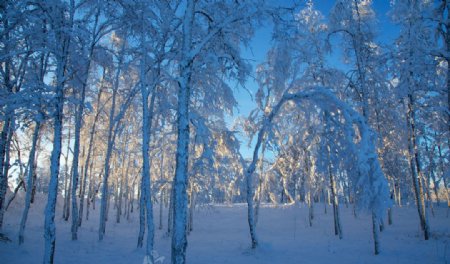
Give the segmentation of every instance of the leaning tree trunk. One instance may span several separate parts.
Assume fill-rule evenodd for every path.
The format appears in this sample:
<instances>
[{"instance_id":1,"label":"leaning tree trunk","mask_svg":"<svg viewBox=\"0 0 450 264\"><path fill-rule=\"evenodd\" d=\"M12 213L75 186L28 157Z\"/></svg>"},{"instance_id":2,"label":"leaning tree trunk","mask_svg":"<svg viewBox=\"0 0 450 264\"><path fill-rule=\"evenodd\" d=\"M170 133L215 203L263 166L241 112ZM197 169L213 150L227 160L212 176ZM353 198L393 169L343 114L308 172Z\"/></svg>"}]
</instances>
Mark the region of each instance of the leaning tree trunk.
<instances>
[{"instance_id":1,"label":"leaning tree trunk","mask_svg":"<svg viewBox=\"0 0 450 264\"><path fill-rule=\"evenodd\" d=\"M108 192L108 181L110 174L110 162L112 154L114 141L112 139L114 119L114 111L116 100L117 90L113 90L113 97L110 116L110 123L108 131L107 148L104 167L104 172L102 184L102 188L101 205L100 213L99 236L99 240L103 240L105 234L106 226L106 209L108 201L107 199L109 195Z\"/></svg>"},{"instance_id":2,"label":"leaning tree trunk","mask_svg":"<svg viewBox=\"0 0 450 264\"><path fill-rule=\"evenodd\" d=\"M76 195L76 191L78 187L79 173L78 168L80 148L80 136L82 124L83 114L86 94L86 90L88 83L89 74L90 70L91 60L94 50L96 41L96 31L99 14L99 12L97 12L93 30L93 35L91 41L86 67L83 79L79 101L75 116L75 136L73 157L72 168L72 201L72 225L71 229L72 235L72 240L77 240L78 227L81 222L78 213L77 200ZM84 198L80 197L80 201ZM86 168L88 163L86 163L85 166ZM80 189L83 187L81 185Z\"/></svg>"},{"instance_id":3,"label":"leaning tree trunk","mask_svg":"<svg viewBox=\"0 0 450 264\"><path fill-rule=\"evenodd\" d=\"M75 132L74 147L72 165L72 170L71 174L72 178L71 201L72 205L72 227L71 225L72 240L77 240L78 224L78 208L76 194L78 186L79 175L79 171L78 169L79 165L80 143L80 136L81 132L82 120L84 108L85 94L86 87L84 84L81 90L81 96L80 100L75 117ZM85 82L87 84L87 76Z\"/></svg>"},{"instance_id":4,"label":"leaning tree trunk","mask_svg":"<svg viewBox=\"0 0 450 264\"><path fill-rule=\"evenodd\" d=\"M83 181L81 189L80 202L79 217L78 222L78 226L81 226L83 215L84 199L86 187L86 184L88 176L88 169L90 166L90 171L92 175L92 166L93 162L91 162L91 152L94 157L94 152L93 147L95 139L95 135L96 127L101 111L102 107L100 107L101 98L103 90L103 84L104 78L102 78L98 95L97 96L97 107L95 116L89 134L89 139L87 155L85 161L83 176ZM107 73L105 68L103 71L103 77ZM89 202L89 193L87 199Z\"/></svg>"},{"instance_id":5,"label":"leaning tree trunk","mask_svg":"<svg viewBox=\"0 0 450 264\"><path fill-rule=\"evenodd\" d=\"M112 102L110 111L109 116L109 123L107 141L107 147L105 160L104 167L104 172L102 184L102 191L100 212L99 235L99 240L102 241L105 234L106 228L106 221L107 217L106 213L109 194L108 193L108 181L110 173L110 162L113 150L114 140L113 132L115 120L115 110L120 78L124 56L125 46L125 40L122 45L119 57L118 65L114 79L114 85L112 93Z\"/></svg>"},{"instance_id":6,"label":"leaning tree trunk","mask_svg":"<svg viewBox=\"0 0 450 264\"><path fill-rule=\"evenodd\" d=\"M422 182L421 171L418 154L416 139L415 119L414 104L413 96L410 94L408 94L408 106L407 119L409 135L408 138L408 148L409 154L408 156L410 165L414 191L421 227L424 233L425 240L429 240L429 227L426 215L426 211L423 190Z\"/></svg>"},{"instance_id":7,"label":"leaning tree trunk","mask_svg":"<svg viewBox=\"0 0 450 264\"><path fill-rule=\"evenodd\" d=\"M29 156L28 163L28 171L26 188L25 205L20 224L18 239L19 241L19 245L24 242L24 232L27 219L31 201L32 188L33 184L34 166L34 162L36 150L37 141L38 141L40 127L41 125L39 121L36 121L35 127L32 140L32 145Z\"/></svg>"}]
</instances>

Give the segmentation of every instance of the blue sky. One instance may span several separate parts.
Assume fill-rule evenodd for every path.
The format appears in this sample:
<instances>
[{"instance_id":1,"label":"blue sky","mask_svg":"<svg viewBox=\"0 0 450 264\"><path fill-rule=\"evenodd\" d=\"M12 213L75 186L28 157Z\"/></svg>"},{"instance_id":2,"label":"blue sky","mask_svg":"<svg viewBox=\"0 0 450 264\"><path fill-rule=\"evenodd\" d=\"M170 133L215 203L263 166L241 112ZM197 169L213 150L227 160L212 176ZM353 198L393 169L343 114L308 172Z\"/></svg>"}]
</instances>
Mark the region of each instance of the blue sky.
<instances>
[{"instance_id":1,"label":"blue sky","mask_svg":"<svg viewBox=\"0 0 450 264\"><path fill-rule=\"evenodd\" d=\"M257 30L253 39L249 46L249 47L243 49L243 57L252 62L254 71L256 66L264 61L267 53L271 45L271 30L272 25L266 24L264 27ZM377 26L377 41L382 44L392 43L392 41L397 37L397 29L391 22L388 16L388 13L390 9L390 1L386 0L373 0L373 7L376 13L378 25ZM253 78L251 76L247 81L245 87L246 89L239 88L234 90L236 99L237 99L239 105L233 116L227 117L227 123L232 124L235 119L240 116L248 117L250 111L256 108L256 104L253 100L252 97L256 91L257 86ZM325 17L328 17L328 15L335 2L331 0L314 0L315 8L322 12ZM345 66L339 53L338 48L336 45L332 48L336 51L330 55L330 65L339 68ZM238 138L242 140L241 152L245 159L252 156L252 148L248 148L248 139L242 136ZM278 2L288 3L293 1L284 0ZM252 92L251 96L248 91Z\"/></svg>"}]
</instances>

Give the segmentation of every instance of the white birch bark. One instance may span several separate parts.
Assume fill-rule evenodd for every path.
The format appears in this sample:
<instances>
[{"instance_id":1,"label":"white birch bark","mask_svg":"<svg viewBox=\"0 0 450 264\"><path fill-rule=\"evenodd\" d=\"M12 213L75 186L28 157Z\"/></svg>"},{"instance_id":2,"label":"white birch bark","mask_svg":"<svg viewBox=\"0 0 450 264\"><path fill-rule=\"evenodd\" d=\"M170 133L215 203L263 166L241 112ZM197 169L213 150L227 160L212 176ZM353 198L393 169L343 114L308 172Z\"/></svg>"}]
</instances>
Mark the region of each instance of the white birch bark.
<instances>
[{"instance_id":1,"label":"white birch bark","mask_svg":"<svg viewBox=\"0 0 450 264\"><path fill-rule=\"evenodd\" d=\"M146 219L147 235L146 255L153 261L152 250L153 252L154 236L154 230L153 207L151 196L151 171L150 150L151 134L153 115L156 92L156 80L152 83L150 88L148 87L146 71L147 73L147 59L146 61L147 51L145 47L144 25L142 25L141 45L142 51L140 66L140 84L142 100L143 121L142 130L143 143L142 144L142 153L143 161L141 185L141 195L143 198L144 203L139 205L145 205L145 209L140 207L140 230L138 240L138 247L141 247L144 234L144 219ZM149 97L151 91L151 97L149 102ZM142 213L146 213L145 217Z\"/></svg>"},{"instance_id":2,"label":"white birch bark","mask_svg":"<svg viewBox=\"0 0 450 264\"><path fill-rule=\"evenodd\" d=\"M195 5L195 0L188 0L184 16L183 27L182 57L180 64L180 76L178 80L178 100L177 123L177 135L176 168L173 186L173 204L174 208L173 213L173 222L172 245L171 260L172 264L184 264L186 261L186 254L187 240L186 236L187 214L187 207L188 203L187 194L188 172L189 142L189 115L190 93L190 83L193 59L190 56L192 41L192 28L194 19Z\"/></svg>"},{"instance_id":3,"label":"white birch bark","mask_svg":"<svg viewBox=\"0 0 450 264\"><path fill-rule=\"evenodd\" d=\"M62 7L55 7L55 20L61 24L55 26L58 26L60 31L57 32L57 39L60 43L61 47L57 48L56 57L57 66L56 67L56 79L54 107L54 112L53 116L54 120L53 127L53 148L51 153L50 176L50 180L48 188L48 198L45 210L44 236L45 238L45 247L43 263L46 264L54 263L54 256L56 239L55 214L56 204L58 192L58 183L60 164L60 160L62 144L62 133L64 98L64 90L66 78L66 69L68 61L68 50L70 46L71 37L62 29L68 30L72 28L74 13L74 0L70 1L70 14L69 21L65 21L65 18L57 12L63 13Z\"/></svg>"},{"instance_id":4,"label":"white birch bark","mask_svg":"<svg viewBox=\"0 0 450 264\"><path fill-rule=\"evenodd\" d=\"M53 148L51 154L50 176L50 180L48 188L48 199L45 211L45 222L44 227L45 247L43 263L49 264L54 262L54 257L56 237L56 229L54 220L55 216L56 203L58 190L58 181L60 164L62 128L64 98L64 82L65 78L64 74L67 59L65 55L58 58L57 75L57 81L55 101L54 110L55 108L53 130L54 128L53 139Z\"/></svg>"}]
</instances>

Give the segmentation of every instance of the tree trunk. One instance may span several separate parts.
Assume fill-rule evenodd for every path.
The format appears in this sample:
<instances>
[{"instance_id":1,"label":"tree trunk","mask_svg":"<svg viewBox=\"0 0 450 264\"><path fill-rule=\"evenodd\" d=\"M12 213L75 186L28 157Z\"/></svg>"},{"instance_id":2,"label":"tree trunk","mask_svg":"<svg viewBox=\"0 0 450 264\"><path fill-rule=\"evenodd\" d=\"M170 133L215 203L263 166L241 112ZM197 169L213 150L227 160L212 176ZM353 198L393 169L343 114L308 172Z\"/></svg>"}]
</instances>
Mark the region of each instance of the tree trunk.
<instances>
[{"instance_id":1,"label":"tree trunk","mask_svg":"<svg viewBox=\"0 0 450 264\"><path fill-rule=\"evenodd\" d=\"M341 240L343 236L340 222L339 205L338 199L336 191L336 187L333 174L331 171L331 168L329 168L330 187L331 191L331 199L333 208L334 224L335 235L338 235Z\"/></svg>"},{"instance_id":2,"label":"tree trunk","mask_svg":"<svg viewBox=\"0 0 450 264\"><path fill-rule=\"evenodd\" d=\"M4 208L5 204L7 189L8 183L8 179L7 172L9 168L9 163L6 158L9 151L10 146L12 129L11 129L13 120L8 116L4 123L2 131L0 135L0 230L1 230L3 223Z\"/></svg>"},{"instance_id":3,"label":"tree trunk","mask_svg":"<svg viewBox=\"0 0 450 264\"><path fill-rule=\"evenodd\" d=\"M330 184L331 196L331 200L333 208L334 224L335 235L338 235L341 240L343 236L340 222L339 205L338 196L336 188L336 184L332 169L331 156L331 151L329 143L327 143L326 149L327 147L328 167L328 171ZM325 114L325 133L328 133L328 125L327 127L328 119L328 114L326 111Z\"/></svg>"},{"instance_id":4,"label":"tree trunk","mask_svg":"<svg viewBox=\"0 0 450 264\"><path fill-rule=\"evenodd\" d=\"M39 137L39 131L41 125L39 121L36 121L32 141L32 145L29 156L28 163L28 171L26 188L25 205L20 224L18 239L19 241L19 245L24 242L24 232L27 219L31 201L32 187L33 186L34 164L36 149L37 142Z\"/></svg>"},{"instance_id":5,"label":"tree trunk","mask_svg":"<svg viewBox=\"0 0 450 264\"><path fill-rule=\"evenodd\" d=\"M163 200L164 194L164 190L163 188L160 192L159 211L159 225L158 229L161 230L163 229Z\"/></svg>"},{"instance_id":6,"label":"tree trunk","mask_svg":"<svg viewBox=\"0 0 450 264\"><path fill-rule=\"evenodd\" d=\"M412 94L408 94L408 102L407 121L409 134L408 141L408 148L409 154L408 156L410 165L414 191L421 227L424 232L424 236L425 240L429 240L429 226L427 221L422 182L421 172L418 154L416 139L415 123L414 102Z\"/></svg>"},{"instance_id":7,"label":"tree trunk","mask_svg":"<svg viewBox=\"0 0 450 264\"><path fill-rule=\"evenodd\" d=\"M117 196L116 213L116 223L120 223L120 219L122 214L122 205L123 185L123 181L122 179L118 179L117 186L118 186L116 194Z\"/></svg>"},{"instance_id":8,"label":"tree trunk","mask_svg":"<svg viewBox=\"0 0 450 264\"><path fill-rule=\"evenodd\" d=\"M186 7L184 16L183 27L182 58L179 66L180 74L178 81L177 137L176 162L176 168L173 186L173 203L174 207L173 214L173 224L172 245L171 260L172 264L184 264L186 261L186 256L187 240L186 235L187 207L188 203L187 198L188 169L189 147L189 137L190 133L189 126L190 83L191 79L193 58L190 57L192 41L192 28L194 20L195 6L195 1L189 0Z\"/></svg>"},{"instance_id":9,"label":"tree trunk","mask_svg":"<svg viewBox=\"0 0 450 264\"><path fill-rule=\"evenodd\" d=\"M10 163L10 143L14 134L14 126L15 120L16 119L12 118L10 127L9 128L10 130L8 134L7 143L6 142L7 147L5 151L5 159L3 169L3 174L4 180L2 181L0 186L1 190L0 192L5 194L5 196L0 202L0 229L2 228L3 222L4 214L7 208L8 204L5 204L7 189L8 191L8 182Z\"/></svg>"},{"instance_id":10,"label":"tree trunk","mask_svg":"<svg viewBox=\"0 0 450 264\"><path fill-rule=\"evenodd\" d=\"M75 119L75 133L74 146L72 166L72 187L71 191L72 213L72 224L71 226L72 240L77 240L78 222L78 210L76 194L78 186L79 175L79 171L78 169L79 165L80 143L80 138L82 123L86 90L89 72L90 59L89 59L83 83L81 89L81 95L79 99L79 103L76 110ZM92 48L91 55L93 51L93 46Z\"/></svg>"},{"instance_id":11,"label":"tree trunk","mask_svg":"<svg viewBox=\"0 0 450 264\"><path fill-rule=\"evenodd\" d=\"M14 130L14 111L6 115L2 130L0 134L0 231L3 225L4 209L6 198L8 183L9 157L8 159L11 139L12 134ZM3 75L3 79L4 83L2 83L6 89L6 94L13 94L13 84L11 80L11 71L12 62L10 57L6 55L6 59L1 65L2 67L1 71ZM2 53L7 54L11 51L10 42L10 34L8 30L4 30L2 38L5 40L4 45L2 48ZM10 23L7 15L2 15L2 20L3 28L5 29L10 27Z\"/></svg>"},{"instance_id":12,"label":"tree trunk","mask_svg":"<svg viewBox=\"0 0 450 264\"><path fill-rule=\"evenodd\" d=\"M442 154L442 152L441 145L438 145L438 149L439 159L440 169L443 176L442 179L443 179L444 187L444 192L446 196L447 204L448 209L450 209L450 195L449 190L447 186L447 182L446 178L444 174L446 173L445 171L444 162L444 158Z\"/></svg>"},{"instance_id":13,"label":"tree trunk","mask_svg":"<svg viewBox=\"0 0 450 264\"><path fill-rule=\"evenodd\" d=\"M168 215L168 221L167 230L167 234L170 235L172 234L173 220L173 213L174 207L173 202L174 190L173 185L172 183L172 187L170 190L169 208Z\"/></svg>"},{"instance_id":14,"label":"tree trunk","mask_svg":"<svg viewBox=\"0 0 450 264\"><path fill-rule=\"evenodd\" d=\"M161 185L160 190L159 211L160 211L159 216L159 230L162 230L163 228L163 203L165 191L165 187L163 183L164 179L164 149L162 149L161 152L160 171L160 179Z\"/></svg>"},{"instance_id":15,"label":"tree trunk","mask_svg":"<svg viewBox=\"0 0 450 264\"><path fill-rule=\"evenodd\" d=\"M445 8L442 13L444 17L441 19L446 23L443 23L445 30L441 30L444 34L445 47L447 56L446 55L445 59L447 63L446 85L447 91L447 109L449 113L450 113L450 56L447 55L450 54L450 5L447 0L445 0ZM450 133L450 114L449 115L447 112L447 125ZM450 140L448 136L447 138L447 142L450 148ZM450 202L449 200L448 204L449 210L450 208Z\"/></svg>"},{"instance_id":16,"label":"tree trunk","mask_svg":"<svg viewBox=\"0 0 450 264\"><path fill-rule=\"evenodd\" d=\"M71 132L70 119L69 117L68 124L68 130L67 145L66 154L64 158L65 163L64 174L64 189L65 195L64 199L63 212L63 219L67 222L70 214L70 196L71 186L72 180L68 173L69 163L68 159L69 159L70 148L71 136Z\"/></svg>"},{"instance_id":17,"label":"tree trunk","mask_svg":"<svg viewBox=\"0 0 450 264\"><path fill-rule=\"evenodd\" d=\"M67 60L67 51L69 47L69 37L64 37L62 50L63 50L61 55L57 57L57 86L55 87L56 93L54 103L54 110L55 108L54 117L53 148L51 153L50 176L50 180L48 188L48 199L45 211L45 223L44 227L45 247L43 263L48 264L53 263L54 260L55 244L56 237L55 232L55 212L58 190L58 181L60 165L61 147L62 128L63 114L64 100L65 72Z\"/></svg>"},{"instance_id":18,"label":"tree trunk","mask_svg":"<svg viewBox=\"0 0 450 264\"><path fill-rule=\"evenodd\" d=\"M96 126L101 112L102 107L100 107L101 98L104 87L103 84L105 78L102 78L98 95L97 96L97 107L95 116L90 131L89 135L89 139L87 155L85 161L85 168L84 166L82 189L80 197L80 205L79 214L78 225L81 226L83 215L84 199L86 187L86 184L88 176L88 168L90 168L90 172L92 175L93 161L91 163L91 152L94 157L94 151L93 146L94 146ZM90 203L89 199L91 192L88 193L87 203ZM106 71L104 67L102 76L105 77ZM86 221L88 217L88 213L86 219Z\"/></svg>"},{"instance_id":19,"label":"tree trunk","mask_svg":"<svg viewBox=\"0 0 450 264\"><path fill-rule=\"evenodd\" d=\"M305 146L304 151L304 160L305 174L303 178L305 178L304 183L304 184L308 184L308 189L309 189L306 195L306 199L309 211L308 216L309 223L310 227L312 227L314 216L314 197L313 193L312 180L314 176L313 174L313 170L312 166L315 166L311 163L310 158L310 154L307 148Z\"/></svg>"},{"instance_id":20,"label":"tree trunk","mask_svg":"<svg viewBox=\"0 0 450 264\"><path fill-rule=\"evenodd\" d=\"M173 224L172 247L172 264L184 264L186 261L186 256L187 240L186 236L187 206L188 202L187 195L188 169L189 145L189 134L190 136L189 123L190 83L191 72L190 65L191 62L184 62L181 67L181 76L179 81L177 121L177 134L176 171L174 181L174 207ZM186 16L193 16L194 2L189 0ZM184 31L188 31L186 24ZM189 13L190 9L192 9L192 13Z\"/></svg>"},{"instance_id":21,"label":"tree trunk","mask_svg":"<svg viewBox=\"0 0 450 264\"><path fill-rule=\"evenodd\" d=\"M80 142L80 136L82 125L83 114L86 94L86 90L88 82L90 66L91 62L91 58L93 54L96 41L95 37L99 13L97 12L96 18L93 31L88 58L81 89L81 93L76 111L75 118L75 134L74 149L72 167L72 225L71 229L72 235L72 240L77 240L77 235L78 227L81 223L80 218L78 214L76 191L78 187L79 173L78 168L79 164ZM80 196L80 203L83 198ZM85 163L86 168L88 163ZM82 189L82 186L79 188Z\"/></svg>"},{"instance_id":22,"label":"tree trunk","mask_svg":"<svg viewBox=\"0 0 450 264\"><path fill-rule=\"evenodd\" d=\"M263 194L264 178L264 158L265 148L265 144L262 144L261 157L259 161L259 173L260 171L258 185L258 190L255 208L255 226L257 225L259 216L259 211L262 198Z\"/></svg>"},{"instance_id":23,"label":"tree trunk","mask_svg":"<svg viewBox=\"0 0 450 264\"><path fill-rule=\"evenodd\" d=\"M311 228L313 224L314 214L314 204L312 191L309 191L308 194L308 203L309 211L309 215L308 220L309 218L309 224Z\"/></svg>"},{"instance_id":24,"label":"tree trunk","mask_svg":"<svg viewBox=\"0 0 450 264\"><path fill-rule=\"evenodd\" d=\"M147 65L147 53L145 43L144 28L142 28L141 43L141 47L143 54L140 61L140 74L142 102L143 123L142 128L142 155L143 161L141 185L140 214L140 230L138 240L138 247L142 247L144 232L145 228L143 224L147 223L147 238L146 255L153 261L152 253L154 244L154 231L153 208L151 192L151 171L150 148L152 124L155 98L156 94L156 83L151 85L151 91L148 86L146 73ZM150 104L149 103L149 96L151 92ZM142 23L142 27L144 27L144 23ZM141 19L144 20L143 16ZM144 218L144 213L146 214Z\"/></svg>"},{"instance_id":25,"label":"tree trunk","mask_svg":"<svg viewBox=\"0 0 450 264\"><path fill-rule=\"evenodd\" d=\"M109 197L108 190L108 180L110 173L110 162L112 154L114 142L114 138L113 133L116 103L117 96L119 85L120 75L121 73L125 48L125 40L123 43L120 52L118 64L114 80L114 85L112 95L112 103L109 115L109 122L107 144L107 148L104 167L104 171L102 189L101 204L100 213L99 236L99 240L102 241L105 234L106 226L106 218L107 220L106 212L107 202L107 197Z\"/></svg>"},{"instance_id":26,"label":"tree trunk","mask_svg":"<svg viewBox=\"0 0 450 264\"><path fill-rule=\"evenodd\" d=\"M189 232L193 231L193 221L194 217L195 203L195 191L193 187L191 187L190 197L189 202L189 214L188 231L186 232L191 233Z\"/></svg>"},{"instance_id":27,"label":"tree trunk","mask_svg":"<svg viewBox=\"0 0 450 264\"><path fill-rule=\"evenodd\" d=\"M380 253L379 238L379 234L378 223L377 219L378 219L375 213L376 212L372 212L372 227L374 243L374 254L377 255Z\"/></svg>"},{"instance_id":28,"label":"tree trunk","mask_svg":"<svg viewBox=\"0 0 450 264\"><path fill-rule=\"evenodd\" d=\"M5 211L7 211L11 203L12 203L16 196L18 192L21 188L27 188L23 185L25 184L23 178L19 183L14 189L13 193L8 200L5 207ZM27 171L24 173L27 174Z\"/></svg>"},{"instance_id":29,"label":"tree trunk","mask_svg":"<svg viewBox=\"0 0 450 264\"><path fill-rule=\"evenodd\" d=\"M96 185L93 174L93 165L94 161L92 160L90 164L89 177L89 183L87 199L86 204L87 204L86 215L86 220L89 220L89 217L90 205L92 202L93 208L94 210L95 208L95 196L96 198L95 187Z\"/></svg>"}]
</instances>

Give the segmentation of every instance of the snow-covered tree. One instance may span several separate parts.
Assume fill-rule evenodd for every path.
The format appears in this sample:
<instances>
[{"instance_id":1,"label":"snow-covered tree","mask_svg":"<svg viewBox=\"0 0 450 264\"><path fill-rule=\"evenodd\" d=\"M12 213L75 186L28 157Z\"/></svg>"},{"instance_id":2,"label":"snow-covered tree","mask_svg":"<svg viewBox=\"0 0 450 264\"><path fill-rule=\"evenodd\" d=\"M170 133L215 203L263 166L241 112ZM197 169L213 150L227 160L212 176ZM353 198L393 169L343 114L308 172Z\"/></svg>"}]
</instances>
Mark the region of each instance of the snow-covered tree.
<instances>
[{"instance_id":1,"label":"snow-covered tree","mask_svg":"<svg viewBox=\"0 0 450 264\"><path fill-rule=\"evenodd\" d=\"M408 151L408 160L410 168L415 198L422 230L426 241L430 235L430 229L427 217L427 211L425 207L424 186L426 185L423 173L423 167L421 159L421 154L419 150L420 125L418 117L418 107L423 95L427 93L429 89L422 90L422 87L430 87L430 75L436 68L434 59L428 52L433 46L431 35L432 31L427 22L422 18L426 13L430 11L430 2L426 1L395 1L394 9L392 13L393 20L401 26L401 32L396 44L396 59L398 67L397 73L399 94L404 103L406 115Z\"/></svg>"},{"instance_id":2,"label":"snow-covered tree","mask_svg":"<svg viewBox=\"0 0 450 264\"><path fill-rule=\"evenodd\" d=\"M182 27L180 34L179 71L177 78L178 83L177 138L176 169L174 183L174 214L172 244L172 263L185 263L187 242L186 238L187 200L188 167L189 149L189 119L191 95L195 93L195 73L204 70L227 74L232 78L242 79L247 72L247 66L241 59L239 53L239 45L248 41L252 32L254 19L261 13L260 9L265 5L259 1L235 2L228 2L217 1L207 2L188 0L184 10L180 10ZM209 86L209 89L213 89L222 94L221 90L228 86ZM209 94L215 94L211 90ZM203 85L199 87L204 89Z\"/></svg>"}]
</instances>

